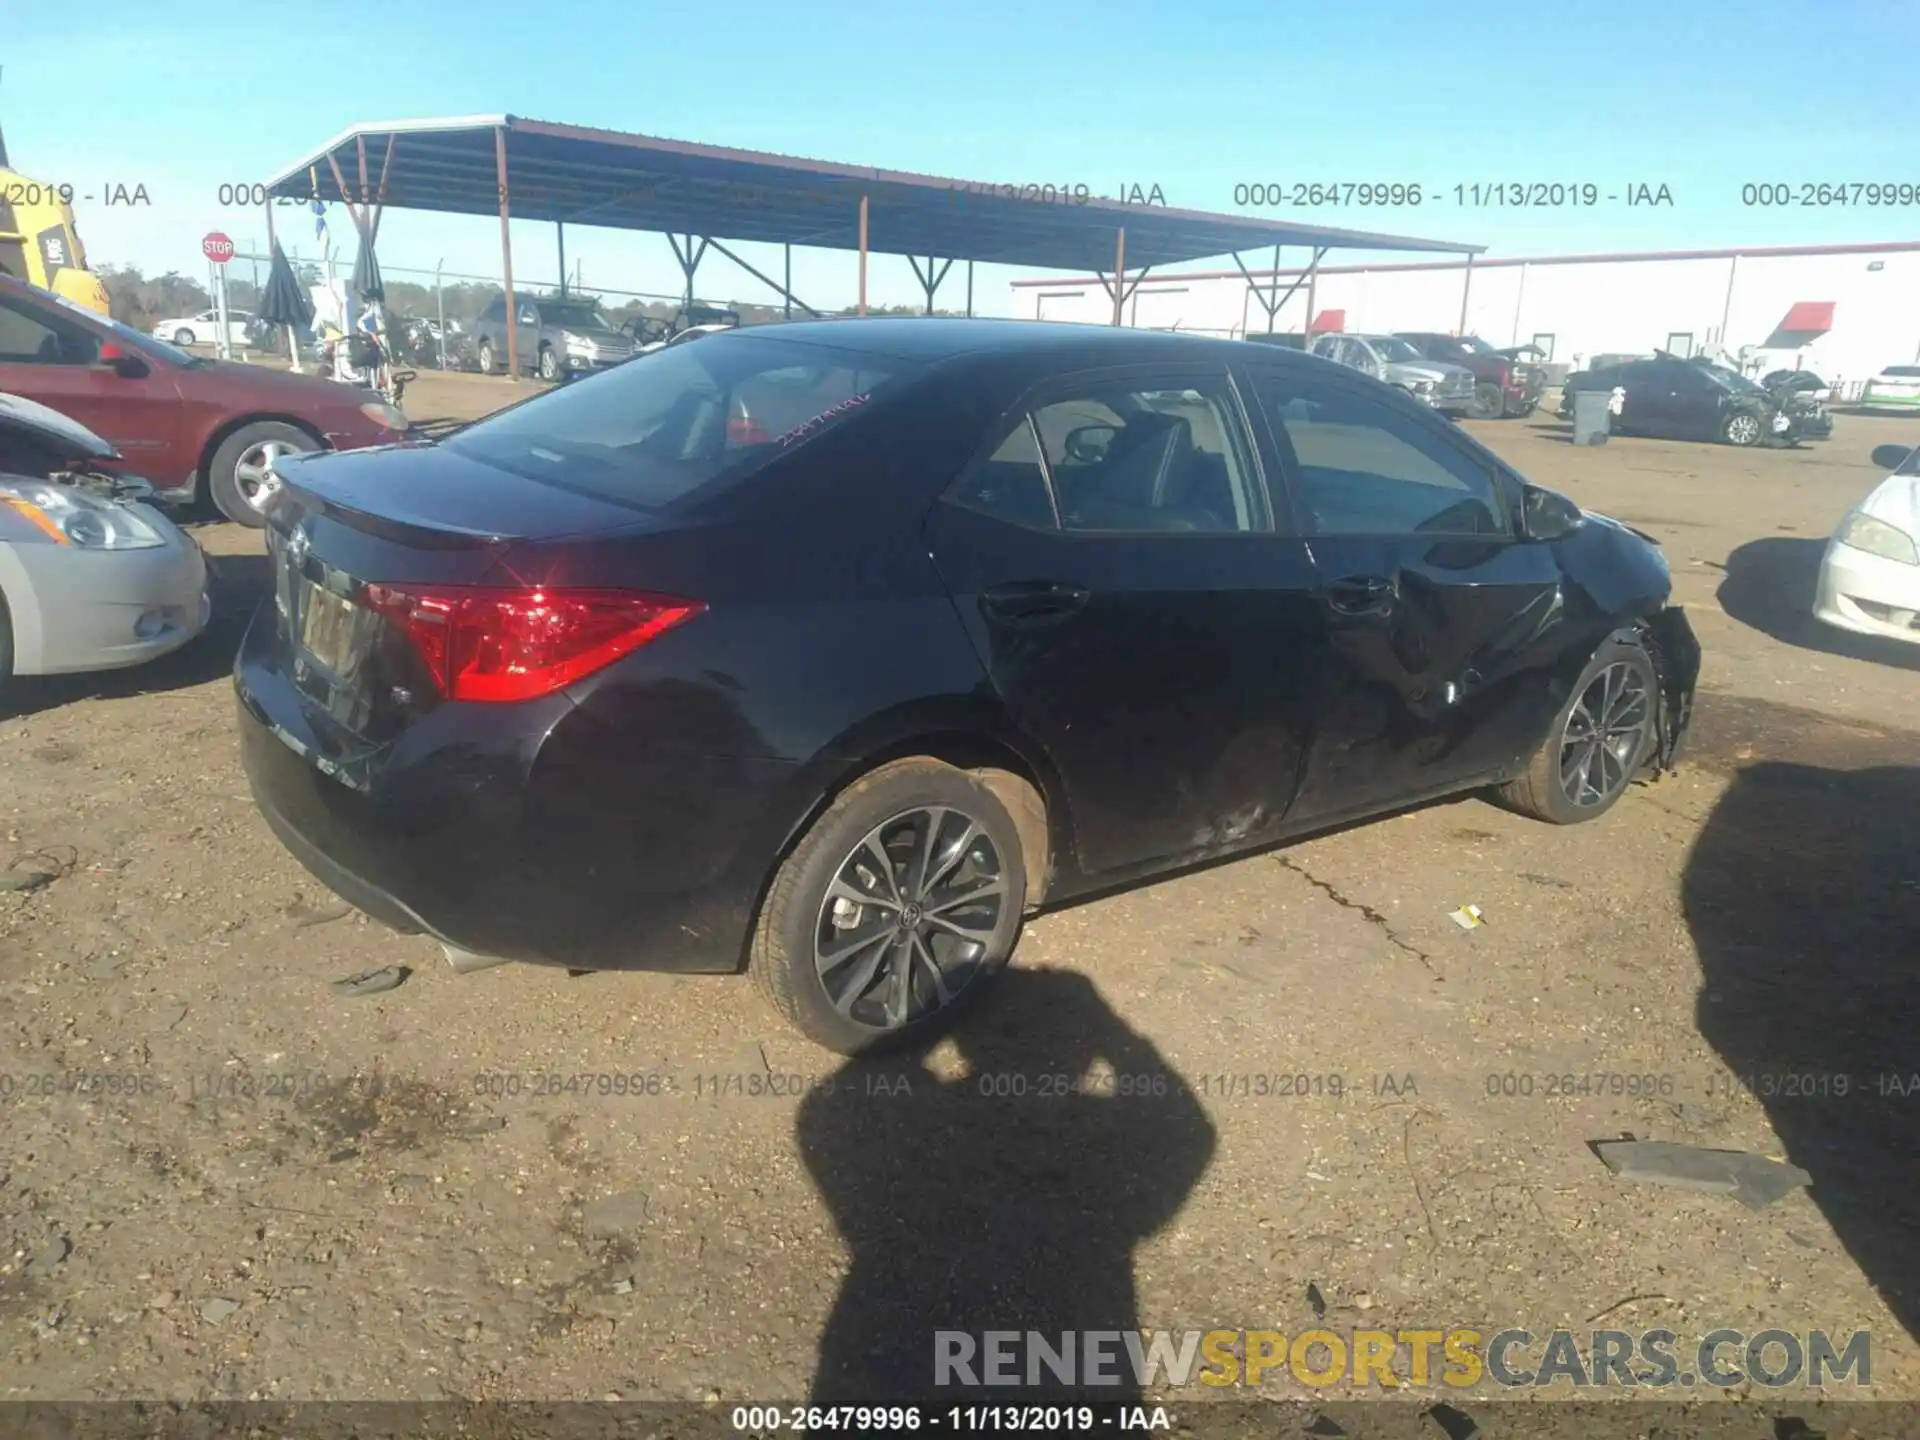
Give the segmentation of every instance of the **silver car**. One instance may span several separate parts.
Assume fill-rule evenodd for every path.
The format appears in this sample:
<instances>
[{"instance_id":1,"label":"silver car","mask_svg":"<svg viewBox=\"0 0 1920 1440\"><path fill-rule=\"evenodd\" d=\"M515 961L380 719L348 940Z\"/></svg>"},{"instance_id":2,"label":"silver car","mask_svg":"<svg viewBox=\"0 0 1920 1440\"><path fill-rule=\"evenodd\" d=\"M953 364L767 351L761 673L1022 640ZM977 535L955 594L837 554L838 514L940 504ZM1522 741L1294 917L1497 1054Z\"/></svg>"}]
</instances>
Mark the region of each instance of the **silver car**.
<instances>
[{"instance_id":1,"label":"silver car","mask_svg":"<svg viewBox=\"0 0 1920 1440\"><path fill-rule=\"evenodd\" d=\"M153 491L146 482L100 470L121 458L108 442L62 414L19 396L0 394L0 692L15 675L41 675L120 668L155 659L183 646L204 629L210 614L205 562L196 542L144 501Z\"/></svg>"},{"instance_id":2,"label":"silver car","mask_svg":"<svg viewBox=\"0 0 1920 1440\"><path fill-rule=\"evenodd\" d=\"M634 338L611 325L595 304L580 300L519 300L515 303L518 314L517 359L521 368L554 382L572 373L604 369L633 357ZM508 353L505 296L495 298L475 324L473 340L480 370L490 375L504 366Z\"/></svg>"},{"instance_id":3,"label":"silver car","mask_svg":"<svg viewBox=\"0 0 1920 1440\"><path fill-rule=\"evenodd\" d=\"M1471 371L1462 366L1426 358L1408 342L1396 336L1381 334L1323 334L1314 341L1311 353L1336 361L1403 389L1441 413L1457 419L1473 410L1476 382Z\"/></svg>"}]
</instances>

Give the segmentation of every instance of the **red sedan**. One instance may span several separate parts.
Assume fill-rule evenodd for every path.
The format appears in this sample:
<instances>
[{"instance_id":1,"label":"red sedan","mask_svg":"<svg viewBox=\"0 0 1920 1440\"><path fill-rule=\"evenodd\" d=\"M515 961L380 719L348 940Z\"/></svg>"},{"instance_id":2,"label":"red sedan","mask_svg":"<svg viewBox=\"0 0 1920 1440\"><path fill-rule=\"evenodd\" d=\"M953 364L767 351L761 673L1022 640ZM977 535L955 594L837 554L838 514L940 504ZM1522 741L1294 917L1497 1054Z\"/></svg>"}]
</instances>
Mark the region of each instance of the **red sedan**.
<instances>
[{"instance_id":1,"label":"red sedan","mask_svg":"<svg viewBox=\"0 0 1920 1440\"><path fill-rule=\"evenodd\" d=\"M126 468L153 483L159 498L177 504L210 499L229 520L260 528L270 466L281 454L376 445L402 439L409 425L404 413L372 391L262 365L221 362L198 357L28 284L0 274L0 390L27 397L65 414L110 441L125 457Z\"/></svg>"}]
</instances>

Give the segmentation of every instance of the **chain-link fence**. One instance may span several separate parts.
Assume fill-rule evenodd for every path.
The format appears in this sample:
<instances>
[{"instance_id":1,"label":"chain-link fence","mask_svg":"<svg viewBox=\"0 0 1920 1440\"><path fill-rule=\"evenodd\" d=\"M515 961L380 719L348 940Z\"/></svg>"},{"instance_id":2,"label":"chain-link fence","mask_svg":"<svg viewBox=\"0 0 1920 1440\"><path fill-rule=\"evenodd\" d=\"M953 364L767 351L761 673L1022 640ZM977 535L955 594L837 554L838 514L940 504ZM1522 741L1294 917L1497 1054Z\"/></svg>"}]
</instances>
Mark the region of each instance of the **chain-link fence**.
<instances>
[{"instance_id":1,"label":"chain-link fence","mask_svg":"<svg viewBox=\"0 0 1920 1440\"><path fill-rule=\"evenodd\" d=\"M385 288L388 330L401 360L417 367L457 370L478 368L471 339L476 319L505 288L499 275L393 265L381 262L380 269ZM669 321L684 308L686 296L571 283L564 286L567 298L594 303L616 329L642 316ZM733 310L744 325L783 319L783 305L696 297L692 303ZM230 263L230 278L264 284L271 257L266 253L239 251ZM288 258L304 285L322 284L328 276L325 262L289 247ZM562 287L555 281L524 279L516 274L514 290L519 300L558 296ZM354 258L351 250L333 254L333 277L343 286L350 285ZM284 337L263 334L258 338L263 347L284 354Z\"/></svg>"}]
</instances>

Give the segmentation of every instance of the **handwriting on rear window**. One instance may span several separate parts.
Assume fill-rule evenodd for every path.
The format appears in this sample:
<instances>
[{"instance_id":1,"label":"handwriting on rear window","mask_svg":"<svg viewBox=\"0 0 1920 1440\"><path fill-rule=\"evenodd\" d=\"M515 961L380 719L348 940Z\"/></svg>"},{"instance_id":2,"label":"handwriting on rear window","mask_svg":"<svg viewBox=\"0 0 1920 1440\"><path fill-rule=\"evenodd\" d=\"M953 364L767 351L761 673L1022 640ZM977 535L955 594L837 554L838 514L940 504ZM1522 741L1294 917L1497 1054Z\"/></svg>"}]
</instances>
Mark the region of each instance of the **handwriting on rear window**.
<instances>
[{"instance_id":1,"label":"handwriting on rear window","mask_svg":"<svg viewBox=\"0 0 1920 1440\"><path fill-rule=\"evenodd\" d=\"M823 411L778 437L775 443L781 449L787 448L813 433L836 417L867 402L871 395L870 391L856 394Z\"/></svg>"}]
</instances>

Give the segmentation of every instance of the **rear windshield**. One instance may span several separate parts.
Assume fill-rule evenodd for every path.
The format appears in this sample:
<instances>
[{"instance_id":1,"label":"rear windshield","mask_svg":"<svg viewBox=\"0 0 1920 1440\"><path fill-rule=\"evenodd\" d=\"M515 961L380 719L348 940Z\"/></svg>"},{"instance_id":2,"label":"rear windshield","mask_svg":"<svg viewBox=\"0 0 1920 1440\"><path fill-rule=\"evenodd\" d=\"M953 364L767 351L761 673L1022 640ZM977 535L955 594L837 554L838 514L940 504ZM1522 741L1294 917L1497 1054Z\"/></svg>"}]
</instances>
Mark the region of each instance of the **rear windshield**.
<instances>
[{"instance_id":1,"label":"rear windshield","mask_svg":"<svg viewBox=\"0 0 1920 1440\"><path fill-rule=\"evenodd\" d=\"M1912 366L1891 366L1886 368L1880 373L1886 377L1909 378L1920 377L1920 367Z\"/></svg>"},{"instance_id":2,"label":"rear windshield","mask_svg":"<svg viewBox=\"0 0 1920 1440\"><path fill-rule=\"evenodd\" d=\"M857 415L876 395L898 386L916 367L890 357L728 332L698 345L670 346L518 405L466 428L444 443L456 453L562 488L648 509L667 507L716 481L737 478Z\"/></svg>"}]
</instances>

